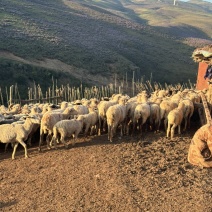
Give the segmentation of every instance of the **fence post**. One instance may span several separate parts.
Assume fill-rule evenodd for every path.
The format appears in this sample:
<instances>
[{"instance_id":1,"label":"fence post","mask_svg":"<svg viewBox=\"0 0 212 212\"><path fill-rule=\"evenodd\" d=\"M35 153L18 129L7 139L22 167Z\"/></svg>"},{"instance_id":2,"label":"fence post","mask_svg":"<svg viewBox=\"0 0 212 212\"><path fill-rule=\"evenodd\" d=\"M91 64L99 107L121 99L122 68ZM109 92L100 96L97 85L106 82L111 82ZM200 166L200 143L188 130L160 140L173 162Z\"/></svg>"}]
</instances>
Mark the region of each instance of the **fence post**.
<instances>
[{"instance_id":1,"label":"fence post","mask_svg":"<svg viewBox=\"0 0 212 212\"><path fill-rule=\"evenodd\" d=\"M11 87L10 85L10 94L9 105L11 105L13 101L13 86L14 88L13 84Z\"/></svg>"}]
</instances>

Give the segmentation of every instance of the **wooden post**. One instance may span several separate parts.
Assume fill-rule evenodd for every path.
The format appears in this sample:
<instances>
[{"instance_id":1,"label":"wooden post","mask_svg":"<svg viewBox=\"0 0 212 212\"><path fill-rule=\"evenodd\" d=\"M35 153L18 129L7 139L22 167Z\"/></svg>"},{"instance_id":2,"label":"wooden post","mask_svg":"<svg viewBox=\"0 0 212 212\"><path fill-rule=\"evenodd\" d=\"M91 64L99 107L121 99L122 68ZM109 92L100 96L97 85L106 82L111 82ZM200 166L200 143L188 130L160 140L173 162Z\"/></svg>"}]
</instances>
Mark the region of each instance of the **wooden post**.
<instances>
[{"instance_id":1,"label":"wooden post","mask_svg":"<svg viewBox=\"0 0 212 212\"><path fill-rule=\"evenodd\" d=\"M10 85L10 95L9 104L10 106L13 102L13 86L14 88L13 84L11 87Z\"/></svg>"},{"instance_id":2,"label":"wooden post","mask_svg":"<svg viewBox=\"0 0 212 212\"><path fill-rule=\"evenodd\" d=\"M117 84L116 79L116 73L115 75L115 81L114 85L115 89L115 94L116 92L116 88Z\"/></svg>"},{"instance_id":3,"label":"wooden post","mask_svg":"<svg viewBox=\"0 0 212 212\"><path fill-rule=\"evenodd\" d=\"M134 77L135 71L133 71L132 85L132 96L136 95L135 94L135 93L134 86L135 88L134 82L135 84L134 79Z\"/></svg>"},{"instance_id":4,"label":"wooden post","mask_svg":"<svg viewBox=\"0 0 212 212\"><path fill-rule=\"evenodd\" d=\"M55 91L54 78L52 75L52 98L53 98L52 102L54 105L55 101L54 103L54 98L55 94L54 96Z\"/></svg>"},{"instance_id":5,"label":"wooden post","mask_svg":"<svg viewBox=\"0 0 212 212\"><path fill-rule=\"evenodd\" d=\"M0 92L1 100L1 104L4 105L4 102L2 93L1 86L0 88Z\"/></svg>"}]
</instances>

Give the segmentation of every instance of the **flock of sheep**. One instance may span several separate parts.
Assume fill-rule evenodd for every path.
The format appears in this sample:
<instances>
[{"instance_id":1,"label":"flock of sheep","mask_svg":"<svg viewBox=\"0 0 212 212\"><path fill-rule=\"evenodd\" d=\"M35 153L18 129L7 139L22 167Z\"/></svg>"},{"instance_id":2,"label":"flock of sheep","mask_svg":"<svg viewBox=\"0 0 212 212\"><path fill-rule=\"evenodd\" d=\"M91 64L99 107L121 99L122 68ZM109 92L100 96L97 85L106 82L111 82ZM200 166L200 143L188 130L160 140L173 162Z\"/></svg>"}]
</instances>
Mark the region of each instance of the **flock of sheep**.
<instances>
[{"instance_id":1,"label":"flock of sheep","mask_svg":"<svg viewBox=\"0 0 212 212\"><path fill-rule=\"evenodd\" d=\"M183 120L184 125L183 130L187 130L190 126L190 121L195 109L195 104L200 103L201 99L197 91L190 89L185 89L181 91L172 92L165 90L157 90L150 95L145 91L140 92L138 95L131 98L127 95L115 94L110 98L106 98L99 100L95 98L78 100L74 102L63 102L59 105L45 104L31 104L22 106L19 104L12 105L7 108L2 105L0 108L0 142L7 144L11 143L13 147L12 159L14 159L17 147L19 143L25 148L25 157L28 157L26 141L30 145L32 136L40 128L39 152L45 139L49 150L54 144L54 148L57 148L57 143L62 142L64 146L68 147L66 139L73 136L73 146L78 137L79 133L83 133L85 137L89 135L100 135L106 132L108 133L108 140L112 142L118 128L121 137L124 135L134 135L136 132L141 134L144 128L158 132L163 126L167 136L173 138L175 133L175 128L178 127L178 133L181 134L181 125ZM161 124L163 120L164 124Z\"/></svg>"}]
</instances>

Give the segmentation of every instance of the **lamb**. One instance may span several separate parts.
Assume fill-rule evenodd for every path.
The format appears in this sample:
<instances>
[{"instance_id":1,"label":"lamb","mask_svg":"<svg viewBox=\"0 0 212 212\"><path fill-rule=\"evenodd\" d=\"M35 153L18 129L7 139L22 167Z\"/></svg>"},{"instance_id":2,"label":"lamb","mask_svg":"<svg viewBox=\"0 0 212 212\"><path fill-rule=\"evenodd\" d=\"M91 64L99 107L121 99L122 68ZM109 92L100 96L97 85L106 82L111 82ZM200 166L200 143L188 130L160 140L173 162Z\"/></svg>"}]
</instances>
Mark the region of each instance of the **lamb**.
<instances>
[{"instance_id":1,"label":"lamb","mask_svg":"<svg viewBox=\"0 0 212 212\"><path fill-rule=\"evenodd\" d=\"M21 109L21 114L29 114L30 113L30 109L29 105L25 104Z\"/></svg>"},{"instance_id":2,"label":"lamb","mask_svg":"<svg viewBox=\"0 0 212 212\"><path fill-rule=\"evenodd\" d=\"M171 95L171 101L177 104L178 105L182 98L182 92L180 91L178 91L176 95L175 93L172 97Z\"/></svg>"},{"instance_id":3,"label":"lamb","mask_svg":"<svg viewBox=\"0 0 212 212\"><path fill-rule=\"evenodd\" d=\"M127 102L126 109L127 112L125 113L127 113L126 118L126 134L129 135L129 130L133 122L134 114L135 109L138 104L138 103L134 101L129 101L131 102Z\"/></svg>"},{"instance_id":4,"label":"lamb","mask_svg":"<svg viewBox=\"0 0 212 212\"><path fill-rule=\"evenodd\" d=\"M152 103L154 104L150 104L150 124L151 130L154 128L156 132L159 132L160 122L161 121L160 118L160 108L158 104Z\"/></svg>"},{"instance_id":5,"label":"lamb","mask_svg":"<svg viewBox=\"0 0 212 212\"><path fill-rule=\"evenodd\" d=\"M88 114L89 112L88 107L87 107L83 105L74 105L73 108L77 111L78 115Z\"/></svg>"},{"instance_id":6,"label":"lamb","mask_svg":"<svg viewBox=\"0 0 212 212\"><path fill-rule=\"evenodd\" d=\"M164 97L168 95L168 91L166 90L159 90L158 93L158 97Z\"/></svg>"},{"instance_id":7,"label":"lamb","mask_svg":"<svg viewBox=\"0 0 212 212\"><path fill-rule=\"evenodd\" d=\"M138 95L137 98L137 103L147 103L148 99L148 97L146 93L142 93Z\"/></svg>"},{"instance_id":8,"label":"lamb","mask_svg":"<svg viewBox=\"0 0 212 212\"><path fill-rule=\"evenodd\" d=\"M5 111L7 112L5 114L9 115L13 115L19 113L21 108L20 105L21 104L16 104L14 105L10 105L9 107L9 111Z\"/></svg>"},{"instance_id":9,"label":"lamb","mask_svg":"<svg viewBox=\"0 0 212 212\"><path fill-rule=\"evenodd\" d=\"M137 101L132 101L132 99L129 103L128 101L127 108L127 115L126 119L127 127L126 134L129 135L129 130L130 126L133 122L135 109L136 108L138 104L147 103L148 101L148 96L146 91L143 91L137 95L136 100Z\"/></svg>"},{"instance_id":10,"label":"lamb","mask_svg":"<svg viewBox=\"0 0 212 212\"><path fill-rule=\"evenodd\" d=\"M126 107L125 102L126 104L126 99L125 97L121 97L123 98L119 99L119 104L114 105L109 107L109 108L106 113L108 129L108 139L111 143L113 138L115 131L116 133L116 129L120 124L121 130L121 137L123 136L123 132L125 127L126 113Z\"/></svg>"},{"instance_id":11,"label":"lamb","mask_svg":"<svg viewBox=\"0 0 212 212\"><path fill-rule=\"evenodd\" d=\"M68 107L68 102L64 101L62 102L61 103L60 107L63 111L64 110Z\"/></svg>"},{"instance_id":12,"label":"lamb","mask_svg":"<svg viewBox=\"0 0 212 212\"><path fill-rule=\"evenodd\" d=\"M96 110L92 110L94 111L87 113L89 114L79 115L77 119L78 120L83 120L83 126L85 127L84 134L86 138L89 129L91 129L90 135L94 134L93 133L94 128L98 125L98 111ZM98 130L98 127L97 128Z\"/></svg>"},{"instance_id":13,"label":"lamb","mask_svg":"<svg viewBox=\"0 0 212 212\"><path fill-rule=\"evenodd\" d=\"M111 98L112 100L118 103L119 100L122 96L122 94L113 94Z\"/></svg>"},{"instance_id":14,"label":"lamb","mask_svg":"<svg viewBox=\"0 0 212 212\"><path fill-rule=\"evenodd\" d=\"M96 107L97 108L98 103L99 105L99 100L96 98L92 98L91 97L89 106L92 107Z\"/></svg>"},{"instance_id":15,"label":"lamb","mask_svg":"<svg viewBox=\"0 0 212 212\"><path fill-rule=\"evenodd\" d=\"M33 137L35 133L39 130L40 124L33 124L33 126L31 132L28 137L27 141L27 145L31 146L32 145L31 142ZM36 106L35 106L31 108L31 111L29 115L32 116L36 115L37 116L41 119L42 119L43 115L41 112L43 112Z\"/></svg>"},{"instance_id":16,"label":"lamb","mask_svg":"<svg viewBox=\"0 0 212 212\"><path fill-rule=\"evenodd\" d=\"M190 122L192 114L193 116L194 109L194 105L192 101L188 99L184 99L184 100L181 101L184 103L184 106L185 104L183 117L185 124L184 122L184 127L183 131L186 131L187 126L189 130L190 126Z\"/></svg>"},{"instance_id":17,"label":"lamb","mask_svg":"<svg viewBox=\"0 0 212 212\"><path fill-rule=\"evenodd\" d=\"M60 135L60 139L62 143L63 143L66 148L68 148L68 146L65 141L66 138L73 136L74 140L72 144L73 145L75 145L76 139L77 139L79 134L82 129L83 125L83 119L79 120L75 119L70 119L72 120L62 120L56 123L53 128L53 136L51 142L51 144L54 143L55 150L57 147L57 142L55 142L59 139L59 135Z\"/></svg>"},{"instance_id":18,"label":"lamb","mask_svg":"<svg viewBox=\"0 0 212 212\"><path fill-rule=\"evenodd\" d=\"M164 127L166 132L167 128L167 124L168 120L167 117L170 111L177 107L178 105L170 100L171 99L164 99L160 104L160 118L161 120L164 119Z\"/></svg>"},{"instance_id":19,"label":"lamb","mask_svg":"<svg viewBox=\"0 0 212 212\"><path fill-rule=\"evenodd\" d=\"M7 108L3 105L1 105L0 108L0 114L5 114L7 112L8 108Z\"/></svg>"},{"instance_id":20,"label":"lamb","mask_svg":"<svg viewBox=\"0 0 212 212\"><path fill-rule=\"evenodd\" d=\"M40 133L39 150L40 152L41 150L41 145L43 142L44 133L45 134L47 134L47 139L46 137L47 143L47 148L50 148L49 145L50 138L53 132L53 128L55 124L59 121L66 119L72 118L73 115L77 115L78 114L76 110L73 108L69 108L68 106L62 113L58 112L46 112L43 116L41 120Z\"/></svg>"},{"instance_id":21,"label":"lamb","mask_svg":"<svg viewBox=\"0 0 212 212\"><path fill-rule=\"evenodd\" d=\"M105 100L101 101L100 102L97 107L98 109L99 124L98 135L101 135L101 131L105 131L106 125L106 113L109 107L114 105L118 103L115 101L103 101Z\"/></svg>"},{"instance_id":22,"label":"lamb","mask_svg":"<svg viewBox=\"0 0 212 212\"><path fill-rule=\"evenodd\" d=\"M133 133L135 132L136 124L138 124L140 129L141 134L142 132L142 127L144 123L146 123L147 120L150 116L150 105L147 103L141 103L143 104L138 104L135 108L133 120Z\"/></svg>"},{"instance_id":23,"label":"lamb","mask_svg":"<svg viewBox=\"0 0 212 212\"><path fill-rule=\"evenodd\" d=\"M22 145L25 151L25 158L28 158L27 148L25 143L24 142L28 137L29 133L30 134L33 124L38 124L40 123L40 119L39 118L35 116L30 116L32 117L28 117L24 123L25 124L8 124L0 125L0 142L7 144L8 143L14 143L14 146L12 155L12 159L15 159L15 154L19 143Z\"/></svg>"},{"instance_id":24,"label":"lamb","mask_svg":"<svg viewBox=\"0 0 212 212\"><path fill-rule=\"evenodd\" d=\"M177 108L174 109L170 111L167 118L168 118L168 122L167 135L167 139L169 136L171 130L171 139L175 138L174 137L175 128L178 126L178 134L181 134L181 123L183 119L183 117L185 105L183 102L180 102Z\"/></svg>"}]
</instances>

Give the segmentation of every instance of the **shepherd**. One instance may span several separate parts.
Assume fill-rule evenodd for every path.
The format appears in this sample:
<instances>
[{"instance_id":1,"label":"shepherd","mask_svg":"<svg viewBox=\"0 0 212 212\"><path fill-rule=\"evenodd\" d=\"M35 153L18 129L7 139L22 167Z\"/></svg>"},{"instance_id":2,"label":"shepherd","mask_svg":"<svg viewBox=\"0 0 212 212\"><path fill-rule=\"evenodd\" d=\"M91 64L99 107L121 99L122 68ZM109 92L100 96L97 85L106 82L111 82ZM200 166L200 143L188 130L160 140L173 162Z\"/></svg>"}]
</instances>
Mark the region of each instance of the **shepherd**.
<instances>
[{"instance_id":1,"label":"shepherd","mask_svg":"<svg viewBox=\"0 0 212 212\"><path fill-rule=\"evenodd\" d=\"M203 167L212 167L212 125L208 124L206 124L197 130L192 139L191 142L189 149L188 156L188 162L194 165L200 166Z\"/></svg>"}]
</instances>

